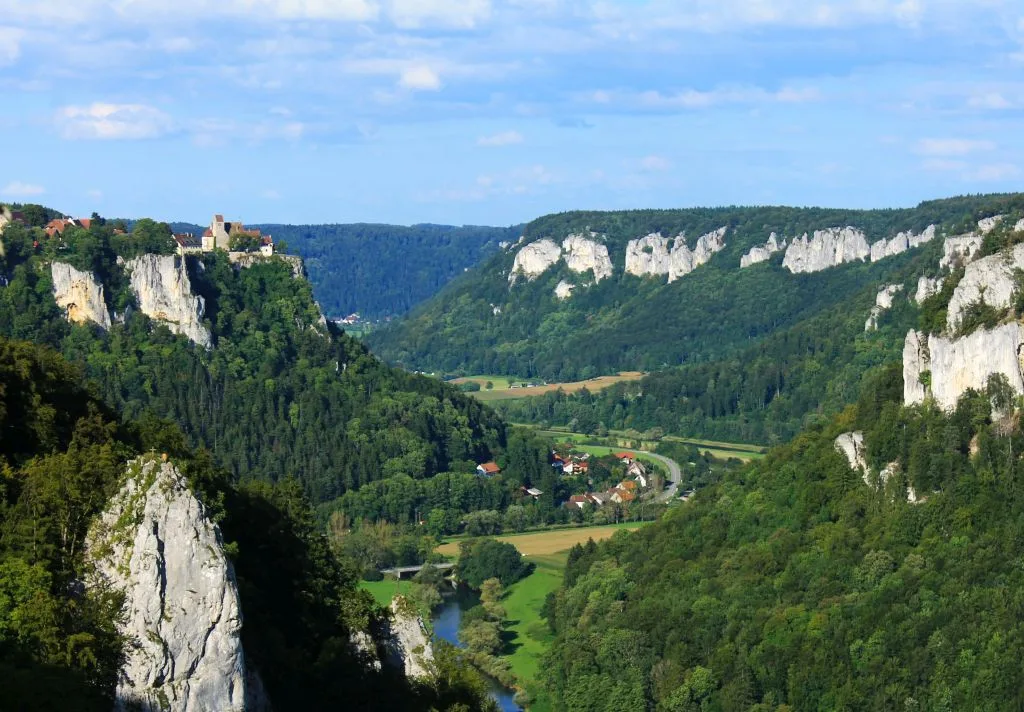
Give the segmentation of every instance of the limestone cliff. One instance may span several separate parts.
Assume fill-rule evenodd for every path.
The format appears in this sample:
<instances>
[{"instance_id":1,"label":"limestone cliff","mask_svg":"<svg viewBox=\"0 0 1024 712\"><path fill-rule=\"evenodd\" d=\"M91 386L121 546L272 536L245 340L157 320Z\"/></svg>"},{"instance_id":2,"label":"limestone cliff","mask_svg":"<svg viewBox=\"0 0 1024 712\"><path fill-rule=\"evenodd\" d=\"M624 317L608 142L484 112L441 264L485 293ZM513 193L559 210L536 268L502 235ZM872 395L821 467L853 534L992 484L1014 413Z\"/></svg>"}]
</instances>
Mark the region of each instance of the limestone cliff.
<instances>
[{"instance_id":1,"label":"limestone cliff","mask_svg":"<svg viewBox=\"0 0 1024 712\"><path fill-rule=\"evenodd\" d=\"M273 262L276 260L283 261L289 265L292 271L293 277L298 278L305 276L304 266L301 257L294 255L276 254L268 256L258 252L228 252L229 260L232 264L240 268L246 268L258 264Z\"/></svg>"},{"instance_id":2,"label":"limestone cliff","mask_svg":"<svg viewBox=\"0 0 1024 712\"><path fill-rule=\"evenodd\" d=\"M561 247L551 240L546 238L525 246L517 253L509 279L510 284L514 284L518 276L524 276L529 280L534 279L558 262L561 257Z\"/></svg>"},{"instance_id":3,"label":"limestone cliff","mask_svg":"<svg viewBox=\"0 0 1024 712\"><path fill-rule=\"evenodd\" d=\"M58 307L64 310L68 320L75 323L94 323L108 331L111 326L111 318L106 306L103 287L91 272L81 272L67 263L55 262L50 265L54 297Z\"/></svg>"},{"instance_id":4,"label":"limestone cliff","mask_svg":"<svg viewBox=\"0 0 1024 712\"><path fill-rule=\"evenodd\" d=\"M165 710L169 712L242 711L258 705L247 705L246 671L241 640L242 616L232 567L225 555L220 533L173 464L145 458L129 463L129 478L90 532L87 549L97 571L89 585L109 585L124 593L125 600L120 630L129 642L116 693L117 709Z\"/></svg>"},{"instance_id":5,"label":"limestone cliff","mask_svg":"<svg viewBox=\"0 0 1024 712\"><path fill-rule=\"evenodd\" d=\"M793 273L806 273L820 271L849 262L867 260L870 256L871 251L864 233L858 229L850 226L842 228L831 228L814 232L813 237L809 239L806 233L792 241L786 251L783 266Z\"/></svg>"},{"instance_id":6,"label":"limestone cliff","mask_svg":"<svg viewBox=\"0 0 1024 712\"><path fill-rule=\"evenodd\" d=\"M870 258L872 262L896 255L931 241L937 234L935 225L931 225L917 235L911 231L900 232L888 240L883 239L872 244L870 250Z\"/></svg>"},{"instance_id":7,"label":"limestone cliff","mask_svg":"<svg viewBox=\"0 0 1024 712\"><path fill-rule=\"evenodd\" d=\"M1020 219L1015 225L1013 229L1014 232L1024 232L1024 219Z\"/></svg>"},{"instance_id":8,"label":"limestone cliff","mask_svg":"<svg viewBox=\"0 0 1024 712\"><path fill-rule=\"evenodd\" d=\"M625 273L641 277L667 275L670 269L670 262L669 239L658 233L652 233L644 237L630 241L627 245L625 264Z\"/></svg>"},{"instance_id":9,"label":"limestone cliff","mask_svg":"<svg viewBox=\"0 0 1024 712\"><path fill-rule=\"evenodd\" d=\"M944 254L940 261L940 269L953 269L959 265L968 264L974 257L980 248L984 238L981 234L975 233L947 238L945 239L943 247Z\"/></svg>"},{"instance_id":10,"label":"limestone cliff","mask_svg":"<svg viewBox=\"0 0 1024 712\"><path fill-rule=\"evenodd\" d=\"M568 299L571 295L575 285L564 280L561 280L555 288L554 293L559 300L563 300Z\"/></svg>"},{"instance_id":11,"label":"limestone cliff","mask_svg":"<svg viewBox=\"0 0 1024 712\"><path fill-rule=\"evenodd\" d=\"M892 308L894 296L903 289L903 285L896 284L884 287L876 296L876 302L865 325L865 331L869 331L876 330L878 326L878 321L882 313Z\"/></svg>"},{"instance_id":12,"label":"limestone cliff","mask_svg":"<svg viewBox=\"0 0 1024 712\"><path fill-rule=\"evenodd\" d=\"M593 271L595 282L599 283L602 279L609 277L614 273L607 246L593 238L599 237L593 232L589 237L580 234L570 235L563 241L562 246L566 265L572 271L578 273Z\"/></svg>"},{"instance_id":13,"label":"limestone cliff","mask_svg":"<svg viewBox=\"0 0 1024 712\"><path fill-rule=\"evenodd\" d=\"M725 236L727 232L727 227L723 227L699 237L692 251L687 247L684 236L681 235L675 238L674 245L670 255L670 261L668 279L670 283L691 272L698 267L707 263L714 254L722 250L725 246Z\"/></svg>"},{"instance_id":14,"label":"limestone cliff","mask_svg":"<svg viewBox=\"0 0 1024 712\"><path fill-rule=\"evenodd\" d=\"M768 261L772 255L785 249L787 244L785 239L779 240L776 233L772 232L769 237L768 241L762 246L756 246L750 249L746 254L741 257L740 268L745 268L763 262Z\"/></svg>"},{"instance_id":15,"label":"limestone cliff","mask_svg":"<svg viewBox=\"0 0 1024 712\"><path fill-rule=\"evenodd\" d=\"M915 302L920 305L928 298L942 290L943 280L940 278L931 278L923 276L919 278L914 298Z\"/></svg>"},{"instance_id":16,"label":"limestone cliff","mask_svg":"<svg viewBox=\"0 0 1024 712\"><path fill-rule=\"evenodd\" d=\"M1013 299L1015 287L1014 269L1024 269L1024 244L1019 244L1010 250L974 261L968 265L949 302L947 313L947 327L950 333L955 333L959 328L964 310L973 303L981 302L1001 310L1009 308Z\"/></svg>"},{"instance_id":17,"label":"limestone cliff","mask_svg":"<svg viewBox=\"0 0 1024 712\"><path fill-rule=\"evenodd\" d=\"M396 597L392 602L390 608L392 615L385 640L388 663L404 670L408 678L421 678L429 675L429 666L433 661L433 649L423 622L412 606L401 597Z\"/></svg>"},{"instance_id":18,"label":"limestone cliff","mask_svg":"<svg viewBox=\"0 0 1024 712\"><path fill-rule=\"evenodd\" d=\"M1024 344L1024 326L1015 322L989 330L981 329L959 339L953 339L932 335L925 335L913 330L906 336L903 355L904 400L907 405L921 403L929 394L941 408L952 411L959 399L969 388L982 391L986 388L990 374L1004 374L1017 394L1024 394L1024 376L1022 376L1021 351Z\"/></svg>"},{"instance_id":19,"label":"limestone cliff","mask_svg":"<svg viewBox=\"0 0 1024 712\"><path fill-rule=\"evenodd\" d=\"M198 345L209 349L212 345L211 334L201 322L205 312L205 303L202 297L194 295L183 258L172 255L146 254L126 262L126 267L131 276L131 287L137 298L140 310L149 317L166 324L173 332L184 335Z\"/></svg>"}]
</instances>

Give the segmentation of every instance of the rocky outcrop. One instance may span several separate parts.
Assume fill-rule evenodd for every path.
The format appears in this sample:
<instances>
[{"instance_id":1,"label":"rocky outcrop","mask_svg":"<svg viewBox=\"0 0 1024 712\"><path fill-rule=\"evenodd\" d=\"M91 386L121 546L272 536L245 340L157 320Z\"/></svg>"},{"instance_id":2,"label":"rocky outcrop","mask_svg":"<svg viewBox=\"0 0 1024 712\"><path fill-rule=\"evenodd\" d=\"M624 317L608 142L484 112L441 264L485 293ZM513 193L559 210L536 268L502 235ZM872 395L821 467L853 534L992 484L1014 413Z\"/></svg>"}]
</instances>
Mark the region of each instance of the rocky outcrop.
<instances>
[{"instance_id":1,"label":"rocky outcrop","mask_svg":"<svg viewBox=\"0 0 1024 712\"><path fill-rule=\"evenodd\" d=\"M423 622L412 606L401 597L396 597L392 602L390 608L392 614L385 640L388 663L405 671L407 678L421 678L429 675L429 666L433 660L433 652L431 643Z\"/></svg>"},{"instance_id":2,"label":"rocky outcrop","mask_svg":"<svg viewBox=\"0 0 1024 712\"><path fill-rule=\"evenodd\" d=\"M140 310L149 317L165 324L174 332L185 336L198 345L209 349L212 345L211 334L202 323L205 312L205 303L203 298L193 294L184 259L173 255L146 254L126 262L126 267L131 275L131 286L137 298Z\"/></svg>"},{"instance_id":3,"label":"rocky outcrop","mask_svg":"<svg viewBox=\"0 0 1024 712\"><path fill-rule=\"evenodd\" d=\"M746 254L741 257L740 265L741 269L763 262L768 261L772 255L785 249L787 244L785 239L779 241L776 233L772 232L769 237L768 241L762 246L756 246L750 249Z\"/></svg>"},{"instance_id":4,"label":"rocky outcrop","mask_svg":"<svg viewBox=\"0 0 1024 712\"><path fill-rule=\"evenodd\" d=\"M509 277L510 284L514 284L519 276L523 276L530 280L534 279L558 262L561 257L561 248L552 240L545 238L525 246L516 255L511 273Z\"/></svg>"},{"instance_id":5,"label":"rocky outcrop","mask_svg":"<svg viewBox=\"0 0 1024 712\"><path fill-rule=\"evenodd\" d=\"M641 277L668 275L670 268L670 260L669 239L658 233L653 233L641 238L629 241L626 252L625 273Z\"/></svg>"},{"instance_id":6,"label":"rocky outcrop","mask_svg":"<svg viewBox=\"0 0 1024 712\"><path fill-rule=\"evenodd\" d=\"M894 296L903 289L903 285L896 284L884 287L876 296L876 302L865 325L865 331L869 331L876 330L878 326L878 321L882 313L892 308Z\"/></svg>"},{"instance_id":7,"label":"rocky outcrop","mask_svg":"<svg viewBox=\"0 0 1024 712\"><path fill-rule=\"evenodd\" d=\"M915 248L932 240L937 234L935 225L931 225L917 235L911 231L899 232L893 238L880 240L872 244L870 250L870 260L874 262L905 252L909 249Z\"/></svg>"},{"instance_id":8,"label":"rocky outcrop","mask_svg":"<svg viewBox=\"0 0 1024 712\"><path fill-rule=\"evenodd\" d=\"M293 255L276 254L272 255L264 255L258 252L228 252L229 262L237 267L242 268L247 268L257 264L272 263L275 261L282 261L288 264L292 272L293 278L299 278L305 276L304 266L302 260L299 256Z\"/></svg>"},{"instance_id":9,"label":"rocky outcrop","mask_svg":"<svg viewBox=\"0 0 1024 712\"><path fill-rule=\"evenodd\" d=\"M1024 232L1024 219L1020 219L1015 225L1013 229L1014 232Z\"/></svg>"},{"instance_id":10,"label":"rocky outcrop","mask_svg":"<svg viewBox=\"0 0 1024 712\"><path fill-rule=\"evenodd\" d=\"M589 238L581 234L568 236L562 243L562 248L566 265L572 271L578 273L584 273L592 270L596 284L613 274L613 268L607 246L593 239L599 236L592 232Z\"/></svg>"},{"instance_id":11,"label":"rocky outcrop","mask_svg":"<svg viewBox=\"0 0 1024 712\"><path fill-rule=\"evenodd\" d=\"M951 334L958 331L964 310L973 303L983 302L988 305L1003 310L1008 309L1012 302L1015 290L1014 269L1024 269L1024 244L1019 244L1010 250L974 261L968 265L949 302L947 313L947 328Z\"/></svg>"},{"instance_id":12,"label":"rocky outcrop","mask_svg":"<svg viewBox=\"0 0 1024 712\"><path fill-rule=\"evenodd\" d=\"M914 298L915 303L922 304L925 300L942 290L943 279L939 278L931 278L923 276L919 278Z\"/></svg>"},{"instance_id":13,"label":"rocky outcrop","mask_svg":"<svg viewBox=\"0 0 1024 712\"><path fill-rule=\"evenodd\" d=\"M55 262L50 265L54 297L58 307L64 310L68 321L75 323L94 323L108 331L111 326L111 318L106 306L103 287L91 272L80 271L66 263Z\"/></svg>"},{"instance_id":14,"label":"rocky outcrop","mask_svg":"<svg viewBox=\"0 0 1024 712\"><path fill-rule=\"evenodd\" d=\"M1003 215L997 215L979 220L977 224L978 226L978 230L983 236L988 234L994 230L1002 221L1006 217Z\"/></svg>"},{"instance_id":15,"label":"rocky outcrop","mask_svg":"<svg viewBox=\"0 0 1024 712\"><path fill-rule=\"evenodd\" d=\"M850 432L839 435L834 442L834 448L839 452L845 456L851 469L860 471L866 482L868 477L868 467L865 455L864 437L863 432Z\"/></svg>"},{"instance_id":16,"label":"rocky outcrop","mask_svg":"<svg viewBox=\"0 0 1024 712\"><path fill-rule=\"evenodd\" d=\"M783 266L793 273L806 273L820 271L846 263L869 259L871 252L865 234L859 229L850 226L842 228L831 228L814 232L813 237L809 239L806 233L792 241L786 251Z\"/></svg>"},{"instance_id":17,"label":"rocky outcrop","mask_svg":"<svg viewBox=\"0 0 1024 712\"><path fill-rule=\"evenodd\" d=\"M1024 344L1024 327L1015 322L989 330L981 329L959 339L952 339L910 331L906 337L903 355L904 387L904 402L909 405L923 402L930 395L939 406L947 410L954 409L959 398L969 389L984 391L992 374L1004 374L1016 394L1024 394L1024 376L1022 376L1021 351Z\"/></svg>"},{"instance_id":18,"label":"rocky outcrop","mask_svg":"<svg viewBox=\"0 0 1024 712\"><path fill-rule=\"evenodd\" d=\"M707 263L711 257L725 247L725 238L728 228L722 227L698 237L692 249L687 245L685 234L678 235L672 242L673 247L669 248L669 238L664 237L659 233L653 233L646 236L629 242L627 246L625 272L637 276L668 276L668 282L672 282L688 274L698 267Z\"/></svg>"},{"instance_id":19,"label":"rocky outcrop","mask_svg":"<svg viewBox=\"0 0 1024 712\"><path fill-rule=\"evenodd\" d=\"M225 555L220 532L173 465L150 458L129 463L130 477L89 534L88 557L95 563L96 579L90 585L108 585L124 593L125 599L119 630L130 641L116 691L117 710L137 709L182 712L217 710L242 712L257 705L247 705L246 671L240 634L242 618L233 569Z\"/></svg>"},{"instance_id":20,"label":"rocky outcrop","mask_svg":"<svg viewBox=\"0 0 1024 712\"><path fill-rule=\"evenodd\" d=\"M965 235L947 238L944 242L943 249L943 256L940 261L940 269L952 269L970 263L980 249L984 236L977 233L970 233Z\"/></svg>"},{"instance_id":21,"label":"rocky outcrop","mask_svg":"<svg viewBox=\"0 0 1024 712\"><path fill-rule=\"evenodd\" d=\"M554 292L556 296L559 300L563 300L568 299L571 295L575 285L564 280L562 280L556 286Z\"/></svg>"}]
</instances>

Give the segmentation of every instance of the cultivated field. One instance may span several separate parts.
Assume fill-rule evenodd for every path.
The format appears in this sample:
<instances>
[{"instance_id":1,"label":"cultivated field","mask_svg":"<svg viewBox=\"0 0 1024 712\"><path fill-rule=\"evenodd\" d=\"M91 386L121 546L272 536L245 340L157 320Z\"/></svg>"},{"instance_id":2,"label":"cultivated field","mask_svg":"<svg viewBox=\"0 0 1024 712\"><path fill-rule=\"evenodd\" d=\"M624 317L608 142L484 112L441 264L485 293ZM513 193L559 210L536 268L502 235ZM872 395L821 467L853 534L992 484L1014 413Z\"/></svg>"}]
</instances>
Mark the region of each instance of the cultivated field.
<instances>
[{"instance_id":1,"label":"cultivated field","mask_svg":"<svg viewBox=\"0 0 1024 712\"><path fill-rule=\"evenodd\" d=\"M635 529L646 524L642 522L632 522L624 524L563 529L497 536L498 540L513 544L524 556L547 556L566 551L575 545L584 543L591 538L598 541L611 537L619 529ZM436 549L445 556L458 556L459 539L447 541Z\"/></svg>"},{"instance_id":2,"label":"cultivated field","mask_svg":"<svg viewBox=\"0 0 1024 712\"><path fill-rule=\"evenodd\" d=\"M541 395L561 389L567 393L574 393L585 388L592 392L598 392L620 382L639 380L647 374L640 372L622 372L614 376L604 376L578 382L548 384L529 388L510 388L511 383L525 383L520 379L510 380L503 377L481 376L473 376L452 380L454 384L472 381L480 383L482 390L470 394L482 401L492 401L518 399ZM493 384L493 390L483 390L488 380Z\"/></svg>"}]
</instances>

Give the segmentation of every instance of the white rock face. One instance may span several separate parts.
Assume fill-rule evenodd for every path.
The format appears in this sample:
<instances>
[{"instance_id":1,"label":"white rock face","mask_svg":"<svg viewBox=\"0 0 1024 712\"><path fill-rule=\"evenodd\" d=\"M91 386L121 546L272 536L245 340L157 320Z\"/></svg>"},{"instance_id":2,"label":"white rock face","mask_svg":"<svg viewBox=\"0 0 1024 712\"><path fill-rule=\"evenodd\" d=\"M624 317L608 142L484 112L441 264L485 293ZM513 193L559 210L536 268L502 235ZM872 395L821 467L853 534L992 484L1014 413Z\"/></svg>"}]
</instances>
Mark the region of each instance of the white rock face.
<instances>
[{"instance_id":1,"label":"white rock face","mask_svg":"<svg viewBox=\"0 0 1024 712\"><path fill-rule=\"evenodd\" d=\"M896 284L884 287L876 296L876 302L865 325L865 331L877 330L878 320L882 313L892 308L894 296L903 289L903 285Z\"/></svg>"},{"instance_id":2,"label":"white rock face","mask_svg":"<svg viewBox=\"0 0 1024 712\"><path fill-rule=\"evenodd\" d=\"M928 298L942 290L943 280L940 278L931 278L923 276L919 278L917 287L914 298L915 302L920 305Z\"/></svg>"},{"instance_id":3,"label":"white rock face","mask_svg":"<svg viewBox=\"0 0 1024 712\"><path fill-rule=\"evenodd\" d=\"M193 295L184 260L178 256L147 254L128 261L125 266L131 272L131 286L138 300L141 311L151 318L166 323L173 332L184 335L198 345L209 349L212 345L212 336L201 321L205 312L205 303L202 297Z\"/></svg>"},{"instance_id":4,"label":"white rock face","mask_svg":"<svg viewBox=\"0 0 1024 712\"><path fill-rule=\"evenodd\" d=\"M599 283L602 279L612 276L613 268L609 255L607 246L593 239L598 236L592 232L589 238L583 235L570 235L562 243L566 265L573 272L582 273L592 270L595 278L595 283Z\"/></svg>"},{"instance_id":5,"label":"white rock face","mask_svg":"<svg viewBox=\"0 0 1024 712\"><path fill-rule=\"evenodd\" d=\"M870 250L870 258L872 262L902 253L910 249L915 248L932 240L937 235L936 226L931 225L921 233L917 234L910 231L900 232L888 240L883 239L872 244Z\"/></svg>"},{"instance_id":6,"label":"white rock face","mask_svg":"<svg viewBox=\"0 0 1024 712\"><path fill-rule=\"evenodd\" d=\"M1004 374L1017 395L1024 393L1024 377L1022 377L1020 355L1024 339L1024 327L1017 323L1010 323L991 330L982 329L960 339L951 339L929 335L925 346L924 336L915 331L910 331L906 337L903 357L904 377L904 399L906 404L921 403L930 394L939 406L947 410L955 409L958 399L969 389L984 391L990 374ZM921 375L926 371L930 372L930 388L921 384Z\"/></svg>"},{"instance_id":7,"label":"white rock face","mask_svg":"<svg viewBox=\"0 0 1024 712\"><path fill-rule=\"evenodd\" d=\"M776 233L772 232L769 237L768 241L762 246L756 246L750 249L746 254L741 257L740 268L746 268L755 264L761 263L769 260L772 255L785 249L787 244L785 238L780 242Z\"/></svg>"},{"instance_id":8,"label":"white rock face","mask_svg":"<svg viewBox=\"0 0 1024 712\"><path fill-rule=\"evenodd\" d=\"M971 261L979 250L983 240L983 235L976 233L971 233L964 235L947 238L944 242L944 254L940 261L940 269L953 269L956 265L967 264Z\"/></svg>"},{"instance_id":9,"label":"white rock face","mask_svg":"<svg viewBox=\"0 0 1024 712\"><path fill-rule=\"evenodd\" d=\"M868 475L868 467L865 456L864 437L863 432L850 432L839 435L834 442L835 449L846 457L851 469L860 470L866 482Z\"/></svg>"},{"instance_id":10,"label":"white rock face","mask_svg":"<svg viewBox=\"0 0 1024 712\"><path fill-rule=\"evenodd\" d=\"M111 326L111 319L104 300L104 289L92 273L80 271L66 263L56 262L50 264L54 295L57 306L64 310L68 321L76 323L94 323L108 331Z\"/></svg>"},{"instance_id":11,"label":"white rock face","mask_svg":"<svg viewBox=\"0 0 1024 712\"><path fill-rule=\"evenodd\" d=\"M979 232L984 236L993 231L1002 221L1005 216L1003 215L998 215L996 216L981 219L977 222Z\"/></svg>"},{"instance_id":12,"label":"white rock face","mask_svg":"<svg viewBox=\"0 0 1024 712\"><path fill-rule=\"evenodd\" d=\"M117 710L148 709L175 712L201 712L206 710L243 711L247 709L246 674L240 635L242 620L233 568L224 553L221 535L174 466L152 460L131 462L134 473L114 498L89 536L89 551L96 563L97 575L125 594L124 617L119 630L131 640L117 689Z\"/></svg>"},{"instance_id":13,"label":"white rock face","mask_svg":"<svg viewBox=\"0 0 1024 712\"><path fill-rule=\"evenodd\" d=\"M423 622L418 616L410 612L403 606L400 598L396 597L391 604L392 618L387 642L389 663L404 669L407 678L422 678L429 674L428 667L433 660L433 650Z\"/></svg>"},{"instance_id":14,"label":"white rock face","mask_svg":"<svg viewBox=\"0 0 1024 712\"><path fill-rule=\"evenodd\" d=\"M807 234L793 240L787 249L783 265L793 273L807 273L820 271L846 263L870 258L871 251L864 233L856 228L850 226L842 228L833 228L815 231L813 237L809 240Z\"/></svg>"},{"instance_id":15,"label":"white rock face","mask_svg":"<svg viewBox=\"0 0 1024 712\"><path fill-rule=\"evenodd\" d=\"M1018 244L1011 250L986 257L971 263L966 267L964 275L954 291L949 303L947 315L947 327L950 333L955 333L959 327L964 310L972 303L983 301L987 305L1000 309L1007 309L1011 304L1015 285L1013 273L1014 269L1024 269L1024 244Z\"/></svg>"},{"instance_id":16,"label":"white rock face","mask_svg":"<svg viewBox=\"0 0 1024 712\"><path fill-rule=\"evenodd\" d=\"M554 290L556 297L560 300L568 299L571 295L575 285L563 280L561 280Z\"/></svg>"},{"instance_id":17,"label":"white rock face","mask_svg":"<svg viewBox=\"0 0 1024 712\"><path fill-rule=\"evenodd\" d=\"M641 277L667 275L670 270L670 260L669 239L658 233L652 233L642 238L629 241L626 252L625 273Z\"/></svg>"},{"instance_id":18,"label":"white rock face","mask_svg":"<svg viewBox=\"0 0 1024 712\"><path fill-rule=\"evenodd\" d=\"M1014 232L1024 232L1024 219L1022 219L1017 222L1013 228Z\"/></svg>"},{"instance_id":19,"label":"white rock face","mask_svg":"<svg viewBox=\"0 0 1024 712\"><path fill-rule=\"evenodd\" d=\"M525 246L517 253L509 280L513 285L519 275L525 276L528 280L534 279L558 262L561 257L561 247L551 240L546 238Z\"/></svg>"},{"instance_id":20,"label":"white rock face","mask_svg":"<svg viewBox=\"0 0 1024 712\"><path fill-rule=\"evenodd\" d=\"M707 263L714 254L722 250L725 246L725 237L728 227L722 227L698 238L693 250L689 249L685 242L685 235L676 236L670 256L668 283L672 282L679 278L688 274L698 267Z\"/></svg>"},{"instance_id":21,"label":"white rock face","mask_svg":"<svg viewBox=\"0 0 1024 712\"><path fill-rule=\"evenodd\" d=\"M291 269L294 278L299 278L305 276L304 266L301 257L294 255L276 254L268 256L257 252L228 252L229 260L232 264L240 268L247 268L257 264L271 263L277 260L283 261L288 264Z\"/></svg>"}]
</instances>

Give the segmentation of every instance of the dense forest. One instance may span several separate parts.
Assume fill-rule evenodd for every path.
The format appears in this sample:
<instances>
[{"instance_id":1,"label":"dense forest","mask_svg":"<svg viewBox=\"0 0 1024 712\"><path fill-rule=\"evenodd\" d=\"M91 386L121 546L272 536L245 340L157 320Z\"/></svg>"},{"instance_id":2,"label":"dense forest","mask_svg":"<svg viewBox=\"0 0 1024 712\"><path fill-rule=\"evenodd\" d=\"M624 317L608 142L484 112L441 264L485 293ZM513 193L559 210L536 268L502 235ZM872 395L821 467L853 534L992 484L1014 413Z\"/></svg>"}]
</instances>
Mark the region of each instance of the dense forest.
<instances>
[{"instance_id":1,"label":"dense forest","mask_svg":"<svg viewBox=\"0 0 1024 712\"><path fill-rule=\"evenodd\" d=\"M673 511L659 524L598 546L573 550L563 588L546 606L558 638L545 663L547 685L561 705L569 709L748 710L807 709L1004 710L1023 706L1024 675L1019 664L1024 648L1020 523L1024 514L1020 460L1024 439L1019 417L993 417L993 401L1006 412L1005 389L994 379L986 393L968 392L954 413L945 414L931 405L902 408L902 379L899 364L874 369L855 404L827 424L813 427L760 462L700 491L694 502ZM872 474L864 479L832 445L837 434L855 429L864 431ZM908 484L927 499L919 504L907 503Z\"/></svg>"},{"instance_id":2,"label":"dense forest","mask_svg":"<svg viewBox=\"0 0 1024 712\"><path fill-rule=\"evenodd\" d=\"M530 282L507 283L516 250L503 251L479 269L457 279L406 318L368 337L373 350L386 360L416 369L469 374L505 374L566 382L621 370L652 370L731 357L752 343L840 305L863 309L865 316L873 298L866 289L897 277L920 250L871 264L854 264L818 273L793 275L780 267L781 254L769 263L740 271L739 259L750 247L764 242L771 231L790 238L806 231L839 225L852 225L864 230L870 241L888 237L901 230L921 230L933 223L952 234L972 228L977 217L1018 210L1024 205L1024 195L963 198L929 202L908 210L850 211L784 208L727 208L698 210L573 213L545 217L525 226L527 240L549 235L558 240L573 231L589 229L604 235L615 270L613 276L560 301L553 292L560 279L579 280L562 263ZM623 273L626 241L657 231L668 236L684 230L689 239L720 226L730 226L726 247L706 265L668 285L665 278L639 278Z\"/></svg>"},{"instance_id":3,"label":"dense forest","mask_svg":"<svg viewBox=\"0 0 1024 712\"><path fill-rule=\"evenodd\" d=\"M110 227L94 222L89 231L70 227L59 240L40 241L34 230L15 224L4 231L6 288L0 289L0 335L33 341L56 348L97 382L101 397L132 421L152 415L177 422L194 446L208 447L219 463L244 480L276 481L294 475L315 501L322 502L377 479L403 475L418 479L449 471L468 472L503 448L506 436L503 423L488 409L444 383L383 366L360 344L322 321L307 280L293 278L289 264L274 259L242 270L231 265L223 252L188 258L189 277L195 291L206 299L206 322L217 345L208 353L133 308L133 296L119 258L134 256L143 246L147 251L170 252L169 226L140 220L128 236L114 234ZM93 325L70 325L54 302L48 261L56 259L93 271L103 282L108 306L122 318L106 333Z\"/></svg>"},{"instance_id":4,"label":"dense forest","mask_svg":"<svg viewBox=\"0 0 1024 712\"><path fill-rule=\"evenodd\" d=\"M361 662L349 644L350 632L379 626L382 614L367 593L358 590L352 567L330 550L296 479L231 485L229 472L217 467L207 452L192 452L175 424L150 418L135 422L120 419L85 382L81 371L50 349L0 338L0 472L0 675L5 682L0 708L14 710L110 710L124 644L115 627L122 600L106 588L81 586L89 566L83 543L90 524L123 482L126 461L150 449L170 454L220 525L233 561L245 616L243 634L247 665L258 671L277 710L364 709L463 710L488 708L481 682L460 662L442 653L435 676L414 683L386 667L380 670Z\"/></svg>"},{"instance_id":5,"label":"dense forest","mask_svg":"<svg viewBox=\"0 0 1024 712\"><path fill-rule=\"evenodd\" d=\"M257 226L286 244L289 252L303 256L316 297L328 318L340 318L357 311L364 319L375 320L404 314L433 295L447 283L468 269L475 267L499 250L500 243L517 241L521 234L520 227L499 228L470 226L457 227L427 224L404 226L368 224L296 225L265 224Z\"/></svg>"}]
</instances>

